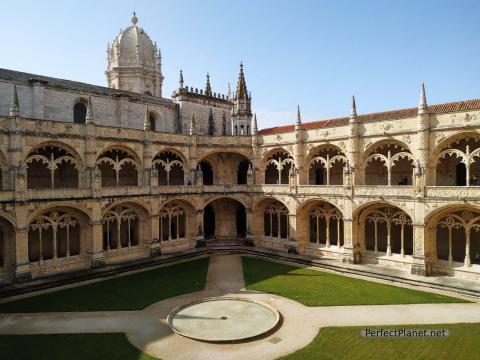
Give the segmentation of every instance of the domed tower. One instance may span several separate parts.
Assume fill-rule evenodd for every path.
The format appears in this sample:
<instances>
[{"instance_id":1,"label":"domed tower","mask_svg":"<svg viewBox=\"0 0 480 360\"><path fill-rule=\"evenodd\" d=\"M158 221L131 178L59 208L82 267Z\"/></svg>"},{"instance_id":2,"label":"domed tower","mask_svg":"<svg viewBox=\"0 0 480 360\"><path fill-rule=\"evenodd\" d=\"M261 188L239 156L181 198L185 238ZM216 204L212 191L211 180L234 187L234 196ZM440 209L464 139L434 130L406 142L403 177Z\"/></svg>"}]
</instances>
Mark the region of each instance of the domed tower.
<instances>
[{"instance_id":1,"label":"domed tower","mask_svg":"<svg viewBox=\"0 0 480 360\"><path fill-rule=\"evenodd\" d=\"M161 97L162 93L163 76L161 70L161 56L160 51L143 29L137 26L138 20L134 12L130 26L124 30L121 30L113 42L111 48L108 44L107 53L107 69L105 73L107 79L108 87L123 90Z\"/></svg>"}]
</instances>

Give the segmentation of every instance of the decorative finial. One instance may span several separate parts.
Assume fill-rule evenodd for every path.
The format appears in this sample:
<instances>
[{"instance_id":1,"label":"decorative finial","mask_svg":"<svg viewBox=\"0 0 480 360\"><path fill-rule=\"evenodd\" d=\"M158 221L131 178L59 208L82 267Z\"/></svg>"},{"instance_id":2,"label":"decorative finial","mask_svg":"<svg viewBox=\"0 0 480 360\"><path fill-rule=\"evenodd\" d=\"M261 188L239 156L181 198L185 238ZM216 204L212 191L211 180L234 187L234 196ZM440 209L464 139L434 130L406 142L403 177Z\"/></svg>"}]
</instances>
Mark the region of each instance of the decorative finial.
<instances>
[{"instance_id":1,"label":"decorative finial","mask_svg":"<svg viewBox=\"0 0 480 360\"><path fill-rule=\"evenodd\" d=\"M148 106L147 104L145 108L144 123L144 130L146 131L151 130L151 126L149 116L149 111Z\"/></svg>"},{"instance_id":2,"label":"decorative finial","mask_svg":"<svg viewBox=\"0 0 480 360\"><path fill-rule=\"evenodd\" d=\"M256 135L258 133L257 118L256 113L255 113L253 118L252 131L252 135Z\"/></svg>"},{"instance_id":3,"label":"decorative finial","mask_svg":"<svg viewBox=\"0 0 480 360\"><path fill-rule=\"evenodd\" d=\"M19 116L20 111L19 110L19 102L18 98L17 89L16 85L14 85L13 92L13 96L9 111L9 115L12 116Z\"/></svg>"},{"instance_id":4,"label":"decorative finial","mask_svg":"<svg viewBox=\"0 0 480 360\"><path fill-rule=\"evenodd\" d=\"M227 100L230 99L231 95L231 89L230 84L228 81L227 96Z\"/></svg>"},{"instance_id":5,"label":"decorative finial","mask_svg":"<svg viewBox=\"0 0 480 360\"><path fill-rule=\"evenodd\" d=\"M301 119L300 108L298 104L297 107L297 117L296 121L295 126L296 129L301 127Z\"/></svg>"},{"instance_id":6,"label":"decorative finial","mask_svg":"<svg viewBox=\"0 0 480 360\"><path fill-rule=\"evenodd\" d=\"M351 113L351 117L356 117L357 115L356 107L355 96L352 96L352 102Z\"/></svg>"},{"instance_id":7,"label":"decorative finial","mask_svg":"<svg viewBox=\"0 0 480 360\"><path fill-rule=\"evenodd\" d=\"M181 69L180 71L179 82L179 88L182 89L183 89L184 85L183 73Z\"/></svg>"},{"instance_id":8,"label":"decorative finial","mask_svg":"<svg viewBox=\"0 0 480 360\"><path fill-rule=\"evenodd\" d=\"M86 112L85 123L88 124L93 124L94 122L93 108L91 98L91 96L89 96L88 99Z\"/></svg>"},{"instance_id":9,"label":"decorative finial","mask_svg":"<svg viewBox=\"0 0 480 360\"><path fill-rule=\"evenodd\" d=\"M195 121L194 114L192 114L192 116L190 124L189 135L194 135L195 133Z\"/></svg>"},{"instance_id":10,"label":"decorative finial","mask_svg":"<svg viewBox=\"0 0 480 360\"><path fill-rule=\"evenodd\" d=\"M133 11L133 15L131 19L131 22L133 26L136 26L137 22L138 24L138 19L136 15L136 13L137 12Z\"/></svg>"},{"instance_id":11,"label":"decorative finial","mask_svg":"<svg viewBox=\"0 0 480 360\"><path fill-rule=\"evenodd\" d=\"M206 79L207 77L205 91L205 96L210 96L211 98L213 94L211 89L210 78L209 73L207 73Z\"/></svg>"},{"instance_id":12,"label":"decorative finial","mask_svg":"<svg viewBox=\"0 0 480 360\"><path fill-rule=\"evenodd\" d=\"M428 107L426 98L425 87L423 82L421 85L420 97L418 109L418 114L423 114L428 112Z\"/></svg>"}]
</instances>

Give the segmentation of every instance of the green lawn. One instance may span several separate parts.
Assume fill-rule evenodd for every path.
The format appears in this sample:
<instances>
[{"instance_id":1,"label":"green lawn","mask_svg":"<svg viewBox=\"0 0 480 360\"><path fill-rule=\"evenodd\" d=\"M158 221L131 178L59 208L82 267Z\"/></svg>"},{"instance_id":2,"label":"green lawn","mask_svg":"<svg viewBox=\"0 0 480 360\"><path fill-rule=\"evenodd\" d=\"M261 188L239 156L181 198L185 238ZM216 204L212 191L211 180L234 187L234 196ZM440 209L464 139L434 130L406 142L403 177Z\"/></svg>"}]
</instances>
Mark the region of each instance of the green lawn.
<instances>
[{"instance_id":1,"label":"green lawn","mask_svg":"<svg viewBox=\"0 0 480 360\"><path fill-rule=\"evenodd\" d=\"M157 359L147 355L138 350L132 345L128 341L125 335L120 333L106 333L104 334L65 334L43 335L22 335L0 336L0 358L7 360L67 360L149 360Z\"/></svg>"},{"instance_id":2,"label":"green lawn","mask_svg":"<svg viewBox=\"0 0 480 360\"><path fill-rule=\"evenodd\" d=\"M79 311L97 311L140 310L151 304L171 297L204 289L209 262L209 258L203 258L196 260L190 261L133 274L78 287L40 295L31 298L0 304L0 313L27 312L56 312Z\"/></svg>"},{"instance_id":3,"label":"green lawn","mask_svg":"<svg viewBox=\"0 0 480 360\"><path fill-rule=\"evenodd\" d=\"M242 257L245 283L247 289L275 294L295 300L308 306L391 304L440 303L469 302L462 299L441 295L372 282L315 270L305 269L274 262L248 257Z\"/></svg>"},{"instance_id":4,"label":"green lawn","mask_svg":"<svg viewBox=\"0 0 480 360\"><path fill-rule=\"evenodd\" d=\"M444 324L437 325L382 326L381 328L390 329L396 328L419 329L446 329L450 330L450 336L443 338L365 338L360 336L360 331L366 327L338 327L322 328L313 342L306 347L296 352L281 358L283 360L382 360L386 359L393 360L471 360L480 358L478 343L480 336L480 324ZM380 327L367 327L370 328L380 328Z\"/></svg>"}]
</instances>

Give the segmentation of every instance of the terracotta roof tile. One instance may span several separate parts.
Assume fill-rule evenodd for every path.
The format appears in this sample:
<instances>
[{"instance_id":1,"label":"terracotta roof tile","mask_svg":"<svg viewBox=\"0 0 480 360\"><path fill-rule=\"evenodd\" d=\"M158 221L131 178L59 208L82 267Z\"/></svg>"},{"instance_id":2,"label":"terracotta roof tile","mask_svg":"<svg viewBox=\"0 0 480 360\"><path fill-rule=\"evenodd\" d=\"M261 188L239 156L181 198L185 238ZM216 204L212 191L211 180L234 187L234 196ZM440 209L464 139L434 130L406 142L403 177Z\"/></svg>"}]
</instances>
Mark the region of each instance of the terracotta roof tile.
<instances>
[{"instance_id":1,"label":"terracotta roof tile","mask_svg":"<svg viewBox=\"0 0 480 360\"><path fill-rule=\"evenodd\" d=\"M417 108L408 108L404 109L401 109L375 113L365 114L358 115L358 120L365 122L398 119L414 117L417 115ZM428 106L429 114L436 114L454 112L459 111L476 110L480 109L480 99L469 100ZM348 124L348 117L339 118L302 123L302 129L306 129L319 128L333 126L342 126ZM258 134L267 135L285 133L294 131L294 125L285 125L283 126L261 129Z\"/></svg>"}]
</instances>

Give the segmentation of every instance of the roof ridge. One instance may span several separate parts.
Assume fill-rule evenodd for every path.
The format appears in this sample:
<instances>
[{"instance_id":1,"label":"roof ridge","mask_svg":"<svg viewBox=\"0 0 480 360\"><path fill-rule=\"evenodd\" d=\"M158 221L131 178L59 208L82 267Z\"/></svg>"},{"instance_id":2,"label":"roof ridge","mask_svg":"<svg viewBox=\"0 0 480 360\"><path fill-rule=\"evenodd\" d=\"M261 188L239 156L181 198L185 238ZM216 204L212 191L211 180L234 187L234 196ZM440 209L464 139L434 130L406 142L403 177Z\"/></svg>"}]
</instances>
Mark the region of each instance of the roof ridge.
<instances>
[{"instance_id":1,"label":"roof ridge","mask_svg":"<svg viewBox=\"0 0 480 360\"><path fill-rule=\"evenodd\" d=\"M403 108L370 113L360 114L356 117L360 120L374 121L381 120L398 119L416 116L418 111L417 107L413 107L409 108ZM432 114L441 113L445 113L466 110L480 109L480 98L429 105L428 108L428 113ZM340 117L311 121L302 123L302 128L305 129L310 128L323 127L330 124L331 122L348 120L348 116ZM259 130L259 134L270 134L288 132L287 128L291 128L293 130L294 126L293 123L274 127L266 128Z\"/></svg>"}]
</instances>

